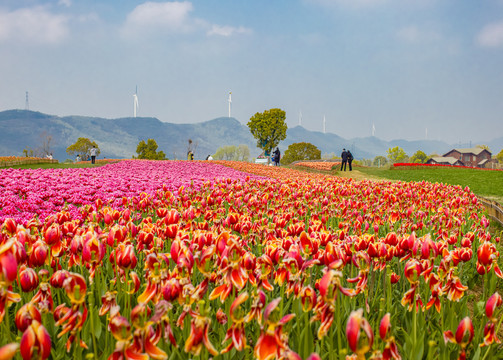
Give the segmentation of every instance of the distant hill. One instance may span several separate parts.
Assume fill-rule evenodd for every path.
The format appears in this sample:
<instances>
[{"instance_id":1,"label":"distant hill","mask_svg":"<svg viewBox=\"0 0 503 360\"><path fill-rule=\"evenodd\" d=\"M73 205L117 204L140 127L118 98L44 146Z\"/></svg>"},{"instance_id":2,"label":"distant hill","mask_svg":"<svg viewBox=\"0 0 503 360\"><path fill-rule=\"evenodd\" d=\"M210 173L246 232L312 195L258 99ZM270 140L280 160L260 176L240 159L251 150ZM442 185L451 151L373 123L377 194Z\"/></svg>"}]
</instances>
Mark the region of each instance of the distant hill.
<instances>
[{"instance_id":1,"label":"distant hill","mask_svg":"<svg viewBox=\"0 0 503 360\"><path fill-rule=\"evenodd\" d=\"M198 123L186 124L178 124L163 122L155 118L146 117L109 119L80 116L68 116L62 117L24 110L7 110L0 113L0 156L16 155L21 157L23 149L28 148L35 149L41 145L43 134L51 135L53 139L51 146L54 157L62 161L69 157L65 149L76 141L78 137L85 137L97 142L101 150L100 158L130 158L136 154L136 148L140 140L155 139L160 149L171 159L185 159L189 138L197 145L195 152L195 159L203 159L209 154L213 154L220 146L246 144L250 149L252 158L258 156L261 152L256 146L256 141L250 133L249 128L234 118L223 117ZM287 129L287 139L278 146L283 153L290 144L298 142L309 142L318 147L323 154L340 154L343 147L352 150L355 158L373 158L378 155L386 155L386 150L395 146L401 146L409 156L420 149L428 154L435 152L442 154L455 147L440 141L412 141L400 140L386 141L373 137L345 139L335 134L310 131L300 126ZM503 137L487 143L496 154L503 146Z\"/></svg>"}]
</instances>

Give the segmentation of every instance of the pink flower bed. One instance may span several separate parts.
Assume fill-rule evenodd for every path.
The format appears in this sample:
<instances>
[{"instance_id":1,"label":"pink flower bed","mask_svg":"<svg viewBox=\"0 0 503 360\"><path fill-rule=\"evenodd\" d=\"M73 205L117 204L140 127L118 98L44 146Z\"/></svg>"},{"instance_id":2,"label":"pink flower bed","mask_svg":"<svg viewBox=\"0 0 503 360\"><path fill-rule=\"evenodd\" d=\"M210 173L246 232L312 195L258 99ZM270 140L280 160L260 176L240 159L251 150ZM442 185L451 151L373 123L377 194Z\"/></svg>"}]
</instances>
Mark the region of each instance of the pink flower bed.
<instances>
[{"instance_id":1,"label":"pink flower bed","mask_svg":"<svg viewBox=\"0 0 503 360\"><path fill-rule=\"evenodd\" d=\"M114 207L121 208L123 197L129 198L144 193L154 195L158 190L163 189L176 193L181 186L192 186L199 188L204 182L224 178L244 181L248 178L264 178L259 176L245 173L220 165L209 162L165 161L129 160L94 168L66 169L6 169L0 170L0 223L10 217L21 223L25 223L36 216L42 219L65 208L75 217L79 217L79 207L88 204L93 204L98 198Z\"/></svg>"}]
</instances>

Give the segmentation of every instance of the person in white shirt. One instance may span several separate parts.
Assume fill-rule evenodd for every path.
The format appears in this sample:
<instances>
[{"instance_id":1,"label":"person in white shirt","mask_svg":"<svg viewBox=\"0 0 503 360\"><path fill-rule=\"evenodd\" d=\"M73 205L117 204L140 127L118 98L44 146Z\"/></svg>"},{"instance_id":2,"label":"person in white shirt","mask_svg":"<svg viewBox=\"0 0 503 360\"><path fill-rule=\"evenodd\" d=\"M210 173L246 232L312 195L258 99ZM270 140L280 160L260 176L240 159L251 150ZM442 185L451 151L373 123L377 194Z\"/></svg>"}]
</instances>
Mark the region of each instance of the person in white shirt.
<instances>
[{"instance_id":1,"label":"person in white shirt","mask_svg":"<svg viewBox=\"0 0 503 360\"><path fill-rule=\"evenodd\" d=\"M90 149L90 152L92 164L95 164L95 162L97 154L97 149L94 145L93 148Z\"/></svg>"}]
</instances>

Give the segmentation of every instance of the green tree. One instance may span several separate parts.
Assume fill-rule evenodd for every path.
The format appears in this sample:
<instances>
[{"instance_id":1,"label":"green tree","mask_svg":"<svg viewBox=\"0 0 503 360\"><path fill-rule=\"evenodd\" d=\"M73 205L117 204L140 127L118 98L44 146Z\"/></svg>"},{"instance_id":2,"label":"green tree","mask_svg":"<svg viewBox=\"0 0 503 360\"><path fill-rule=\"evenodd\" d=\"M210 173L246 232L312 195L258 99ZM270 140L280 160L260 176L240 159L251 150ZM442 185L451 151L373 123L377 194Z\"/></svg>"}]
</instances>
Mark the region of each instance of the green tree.
<instances>
[{"instance_id":1,"label":"green tree","mask_svg":"<svg viewBox=\"0 0 503 360\"><path fill-rule=\"evenodd\" d=\"M419 150L414 153L410 159L410 162L415 163L424 164L428 160L428 156L423 151Z\"/></svg>"},{"instance_id":2,"label":"green tree","mask_svg":"<svg viewBox=\"0 0 503 360\"><path fill-rule=\"evenodd\" d=\"M137 159L163 160L167 159L166 158L166 154L162 151L157 151L158 145L154 139L148 139L146 143L143 139L139 143L136 151L138 155Z\"/></svg>"},{"instance_id":3,"label":"green tree","mask_svg":"<svg viewBox=\"0 0 503 360\"><path fill-rule=\"evenodd\" d=\"M239 161L249 161L250 155L250 151L248 146L244 144L240 144L237 148L236 153L236 160Z\"/></svg>"},{"instance_id":4,"label":"green tree","mask_svg":"<svg viewBox=\"0 0 503 360\"><path fill-rule=\"evenodd\" d=\"M233 145L229 145L227 146L223 146L218 148L213 157L216 160L234 160L234 159L236 155L237 147Z\"/></svg>"},{"instance_id":5,"label":"green tree","mask_svg":"<svg viewBox=\"0 0 503 360\"><path fill-rule=\"evenodd\" d=\"M484 149L490 152L491 152L491 151L488 145L482 144L478 144L480 145L476 145L476 148Z\"/></svg>"},{"instance_id":6,"label":"green tree","mask_svg":"<svg viewBox=\"0 0 503 360\"><path fill-rule=\"evenodd\" d=\"M496 156L496 157L499 162L499 163L503 164L503 148Z\"/></svg>"},{"instance_id":7,"label":"green tree","mask_svg":"<svg viewBox=\"0 0 503 360\"><path fill-rule=\"evenodd\" d=\"M268 154L270 154L274 148L278 145L280 141L284 140L286 137L287 126L286 121L286 112L278 108L274 108L269 110L266 110L262 113L257 113L253 116L252 116L247 124L251 133L257 141L257 147L263 149Z\"/></svg>"},{"instance_id":8,"label":"green tree","mask_svg":"<svg viewBox=\"0 0 503 360\"><path fill-rule=\"evenodd\" d=\"M376 156L373 161L373 166L380 167L385 166L387 163L387 158L383 156Z\"/></svg>"},{"instance_id":9,"label":"green tree","mask_svg":"<svg viewBox=\"0 0 503 360\"><path fill-rule=\"evenodd\" d=\"M321 159L321 151L314 145L310 143L303 142L299 143L290 144L280 162L285 165L289 164L295 161L306 160L316 160Z\"/></svg>"},{"instance_id":10,"label":"green tree","mask_svg":"<svg viewBox=\"0 0 503 360\"><path fill-rule=\"evenodd\" d=\"M396 147L390 148L387 151L387 156L391 163L398 163L407 161L407 155L404 150L400 147L398 146L394 146Z\"/></svg>"},{"instance_id":11,"label":"green tree","mask_svg":"<svg viewBox=\"0 0 503 360\"><path fill-rule=\"evenodd\" d=\"M237 147L233 145L223 146L218 148L213 156L214 159L219 160L247 161L249 161L250 153L248 146L244 144L241 144Z\"/></svg>"},{"instance_id":12,"label":"green tree","mask_svg":"<svg viewBox=\"0 0 503 360\"><path fill-rule=\"evenodd\" d=\"M89 157L89 151L93 146L96 147L97 151L97 155L99 155L100 151L99 147L96 142L92 141L87 138L79 137L77 141L73 144L68 147L67 147L66 151L69 155L74 156L78 155L80 156L82 160L87 160Z\"/></svg>"}]
</instances>

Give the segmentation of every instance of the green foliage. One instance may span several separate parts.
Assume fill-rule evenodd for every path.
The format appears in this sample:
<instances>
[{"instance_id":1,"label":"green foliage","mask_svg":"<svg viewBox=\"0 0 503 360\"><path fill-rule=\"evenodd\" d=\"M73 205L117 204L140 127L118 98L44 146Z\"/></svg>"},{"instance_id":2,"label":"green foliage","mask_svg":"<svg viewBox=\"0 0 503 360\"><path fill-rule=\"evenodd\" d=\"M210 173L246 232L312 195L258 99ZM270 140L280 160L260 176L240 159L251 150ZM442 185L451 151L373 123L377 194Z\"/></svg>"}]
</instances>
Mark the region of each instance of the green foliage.
<instances>
[{"instance_id":1,"label":"green foliage","mask_svg":"<svg viewBox=\"0 0 503 360\"><path fill-rule=\"evenodd\" d=\"M491 152L491 151L488 145L482 144L478 144L480 145L476 145L476 148L484 149L490 152Z\"/></svg>"},{"instance_id":2,"label":"green foliage","mask_svg":"<svg viewBox=\"0 0 503 360\"><path fill-rule=\"evenodd\" d=\"M362 158L364 159L354 160L353 163L354 165L367 166L372 166L372 159L366 159Z\"/></svg>"},{"instance_id":3,"label":"green foliage","mask_svg":"<svg viewBox=\"0 0 503 360\"><path fill-rule=\"evenodd\" d=\"M138 155L137 159L163 160L167 158L163 151L157 151L158 145L154 139L148 139L146 143L142 139L139 143L136 151Z\"/></svg>"},{"instance_id":4,"label":"green foliage","mask_svg":"<svg viewBox=\"0 0 503 360\"><path fill-rule=\"evenodd\" d=\"M213 157L214 159L219 160L247 161L249 161L250 151L247 145L242 144L237 147L233 145L225 146L218 148Z\"/></svg>"},{"instance_id":5,"label":"green foliage","mask_svg":"<svg viewBox=\"0 0 503 360\"><path fill-rule=\"evenodd\" d=\"M405 152L401 147L396 146L387 150L387 156L391 163L396 163L405 162L408 158L406 153Z\"/></svg>"},{"instance_id":6,"label":"green foliage","mask_svg":"<svg viewBox=\"0 0 503 360\"><path fill-rule=\"evenodd\" d=\"M503 148L496 156L496 157L501 165L502 163L503 165Z\"/></svg>"},{"instance_id":7,"label":"green foliage","mask_svg":"<svg viewBox=\"0 0 503 360\"><path fill-rule=\"evenodd\" d=\"M26 157L34 157L34 152L33 150L28 148L27 146L23 151L23 155Z\"/></svg>"},{"instance_id":8,"label":"green foliage","mask_svg":"<svg viewBox=\"0 0 503 360\"><path fill-rule=\"evenodd\" d=\"M266 152L271 153L274 148L278 145L280 141L284 140L286 137L287 126L286 121L286 112L278 108L274 108L269 110L266 110L262 113L257 113L251 117L249 122L247 123L251 133L257 141L257 147L262 149Z\"/></svg>"},{"instance_id":9,"label":"green foliage","mask_svg":"<svg viewBox=\"0 0 503 360\"><path fill-rule=\"evenodd\" d=\"M372 176L375 176L391 180L412 181L422 181L435 182L462 186L463 188L467 186L476 194L494 199L499 202L503 202L503 177L501 171L495 171L444 166L443 167L418 166L411 168L400 168L402 167L388 169L366 168L358 169L362 172Z\"/></svg>"},{"instance_id":10,"label":"green foliage","mask_svg":"<svg viewBox=\"0 0 503 360\"><path fill-rule=\"evenodd\" d=\"M410 159L410 162L415 163L425 164L428 159L428 156L423 151L419 150L414 153Z\"/></svg>"},{"instance_id":11,"label":"green foliage","mask_svg":"<svg viewBox=\"0 0 503 360\"><path fill-rule=\"evenodd\" d=\"M96 142L92 141L91 141L87 138L79 137L77 141L73 144L69 146L66 150L67 153L72 156L80 155L81 159L86 161L89 157L89 151L93 146L96 147L97 151L97 155L99 155L100 151L99 147Z\"/></svg>"},{"instance_id":12,"label":"green foliage","mask_svg":"<svg viewBox=\"0 0 503 360\"><path fill-rule=\"evenodd\" d=\"M314 145L310 143L303 142L299 143L290 144L280 162L285 165L289 164L295 161L306 160L316 160L321 159L321 151Z\"/></svg>"},{"instance_id":13,"label":"green foliage","mask_svg":"<svg viewBox=\"0 0 503 360\"><path fill-rule=\"evenodd\" d=\"M340 161L340 156L337 155L333 152L329 153L326 153L322 155L322 159L325 160L335 160L339 159Z\"/></svg>"},{"instance_id":14,"label":"green foliage","mask_svg":"<svg viewBox=\"0 0 503 360\"><path fill-rule=\"evenodd\" d=\"M381 167L386 165L387 163L387 158L383 156L376 156L373 161L373 166L377 167Z\"/></svg>"}]
</instances>

